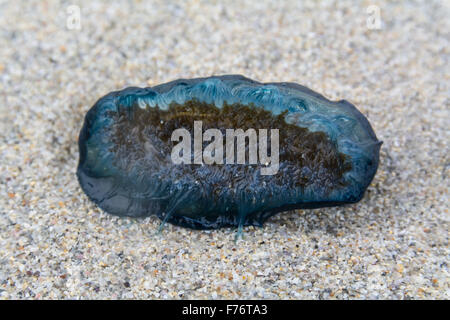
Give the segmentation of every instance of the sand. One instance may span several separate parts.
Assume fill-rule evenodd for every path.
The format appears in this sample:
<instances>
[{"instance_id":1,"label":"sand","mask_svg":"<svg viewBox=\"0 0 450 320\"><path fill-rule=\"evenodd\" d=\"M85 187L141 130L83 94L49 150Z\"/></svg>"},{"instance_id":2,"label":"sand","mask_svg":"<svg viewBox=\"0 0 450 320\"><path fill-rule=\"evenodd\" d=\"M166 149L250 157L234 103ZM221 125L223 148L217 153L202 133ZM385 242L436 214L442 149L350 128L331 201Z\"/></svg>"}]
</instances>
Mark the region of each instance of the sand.
<instances>
[{"instance_id":1,"label":"sand","mask_svg":"<svg viewBox=\"0 0 450 320\"><path fill-rule=\"evenodd\" d=\"M0 298L7 299L204 299L208 298L279 299L450 299L449 252L449 91L450 5L448 1L385 2L381 1L255 1L114 2L102 1L0 1ZM78 158L77 139L84 115L97 99L109 92L129 86L149 86L177 79L222 74L241 74L262 82L291 81L307 86L331 99L348 99L367 116L383 145L378 173L360 203L344 207L286 212L271 218L262 228L245 227L243 240L234 243L235 229L199 231L168 225L160 235L155 234L160 222L155 216L144 219L119 218L105 213L89 201L80 188L75 175ZM81 9L79 29L72 15L77 13L72 4ZM380 11L380 26L372 19L378 7Z\"/></svg>"}]
</instances>

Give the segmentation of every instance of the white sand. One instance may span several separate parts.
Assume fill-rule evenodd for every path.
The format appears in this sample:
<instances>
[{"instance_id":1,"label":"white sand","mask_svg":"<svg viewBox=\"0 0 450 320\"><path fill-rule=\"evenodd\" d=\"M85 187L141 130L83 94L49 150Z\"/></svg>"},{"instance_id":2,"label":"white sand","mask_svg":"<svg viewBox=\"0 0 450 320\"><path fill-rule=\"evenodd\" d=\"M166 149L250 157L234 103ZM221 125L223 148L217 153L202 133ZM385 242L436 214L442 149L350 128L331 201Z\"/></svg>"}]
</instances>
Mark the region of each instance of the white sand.
<instances>
[{"instance_id":1,"label":"white sand","mask_svg":"<svg viewBox=\"0 0 450 320\"><path fill-rule=\"evenodd\" d=\"M81 30L69 30L66 25L68 3L33 1L0 1L0 298L7 298L300 298L450 298L449 263L449 93L450 6L448 1L387 2L377 1L341 1L317 3L313 1L255 1L218 2L192 1L169 4L165 1L145 2L72 1L81 7ZM244 240L234 244L234 230L196 231L168 225L161 236L154 236L160 221L154 217L143 220L121 219L104 213L89 201L80 188L75 176L78 154L77 138L85 112L104 94L128 86L149 86L183 77L238 73L260 81L294 81L334 99L349 99L367 116L383 144L379 171L361 203L345 207L284 213L270 219L263 228L246 227ZM381 9L382 29L368 29L366 8L374 3Z\"/></svg>"}]
</instances>

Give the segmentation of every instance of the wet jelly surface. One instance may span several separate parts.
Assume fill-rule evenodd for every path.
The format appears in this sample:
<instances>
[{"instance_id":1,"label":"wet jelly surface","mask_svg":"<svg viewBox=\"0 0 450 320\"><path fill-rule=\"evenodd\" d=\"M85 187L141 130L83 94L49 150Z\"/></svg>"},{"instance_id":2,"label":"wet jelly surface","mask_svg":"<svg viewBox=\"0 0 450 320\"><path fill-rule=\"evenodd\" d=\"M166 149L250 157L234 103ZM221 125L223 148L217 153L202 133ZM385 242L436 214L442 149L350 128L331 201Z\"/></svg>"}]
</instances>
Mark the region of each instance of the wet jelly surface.
<instances>
[{"instance_id":1,"label":"wet jelly surface","mask_svg":"<svg viewBox=\"0 0 450 320\"><path fill-rule=\"evenodd\" d=\"M367 119L351 104L344 100L333 102L306 88L293 83L261 83L236 75L192 79L182 79L149 88L129 88L108 94L99 100L88 112L79 138L80 159L77 174L81 186L88 197L108 213L124 216L146 216L154 214L164 221L197 229L217 228L225 226L260 225L269 217L278 212L299 208L313 208L340 205L359 201L376 173L381 143L376 137ZM255 140L248 137L242 151L246 155L244 163L237 161L227 161L227 151L233 150L237 158L240 150L237 144L228 149L226 145L227 129L255 130ZM173 139L174 131L182 128L193 138L200 133L201 138L199 147L204 154L196 153L195 141L190 146L194 149L181 152L189 162L174 163L172 151L178 142ZM278 166L275 174L263 174L262 168L268 168L268 163L251 161L252 140L257 142L254 150L261 151L261 133L265 130L270 132L267 143L267 156L278 151ZM223 144L223 162L208 162L205 153L212 141ZM277 150L272 147L270 138L274 138L271 129L277 129L279 146ZM209 128L217 134L213 139L204 139ZM254 160L265 159L257 152ZM200 132L195 128L194 123L201 123Z\"/></svg>"}]
</instances>

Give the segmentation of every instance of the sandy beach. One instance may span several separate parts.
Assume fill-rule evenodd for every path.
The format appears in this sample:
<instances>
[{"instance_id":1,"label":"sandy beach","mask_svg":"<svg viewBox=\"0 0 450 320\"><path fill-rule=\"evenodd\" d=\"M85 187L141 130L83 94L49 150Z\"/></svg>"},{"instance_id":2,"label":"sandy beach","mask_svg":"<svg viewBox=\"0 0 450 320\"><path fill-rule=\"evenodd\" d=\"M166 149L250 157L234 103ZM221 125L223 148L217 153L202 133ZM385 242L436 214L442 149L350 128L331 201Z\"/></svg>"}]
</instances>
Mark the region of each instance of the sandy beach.
<instances>
[{"instance_id":1,"label":"sandy beach","mask_svg":"<svg viewBox=\"0 0 450 320\"><path fill-rule=\"evenodd\" d=\"M0 299L450 299L449 256L450 94L450 3L442 1L170 1L1 1L0 9ZM244 227L244 239L234 243L235 229L200 231L167 225L161 234L156 233L161 220L153 216L145 219L121 218L107 214L91 203L79 186L75 173L78 160L78 136L86 112L104 94L130 86L147 87L181 78L201 77L237 73L262 82L292 81L306 86L333 100L345 99L353 103L368 118L382 144L379 170L361 202L343 207L285 212L269 219L263 228Z\"/></svg>"}]
</instances>

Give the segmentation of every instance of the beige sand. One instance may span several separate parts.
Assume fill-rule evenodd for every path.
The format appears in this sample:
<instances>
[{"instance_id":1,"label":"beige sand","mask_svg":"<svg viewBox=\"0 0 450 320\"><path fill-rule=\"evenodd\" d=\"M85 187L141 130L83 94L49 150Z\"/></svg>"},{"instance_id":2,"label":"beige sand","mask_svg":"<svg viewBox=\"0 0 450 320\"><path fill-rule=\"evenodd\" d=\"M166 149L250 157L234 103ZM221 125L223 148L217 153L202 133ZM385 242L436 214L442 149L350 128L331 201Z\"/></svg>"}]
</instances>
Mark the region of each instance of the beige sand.
<instances>
[{"instance_id":1,"label":"beige sand","mask_svg":"<svg viewBox=\"0 0 450 320\"><path fill-rule=\"evenodd\" d=\"M67 5L52 1L0 1L0 298L276 298L288 299L309 298L426 298L449 299L449 264L449 90L450 6L448 1L383 2L379 1L256 1L181 1L177 4L164 1L146 2L73 1L81 8L81 28L77 30ZM263 228L245 228L245 238L237 244L233 242L235 230L195 231L169 225L160 236L154 236L160 221L153 217L143 220L121 219L102 212L83 194L74 175L78 159L77 139L85 112L104 94L128 86L149 86L183 77L238 73L260 81L294 81L334 99L349 99L368 117L383 144L379 171L361 203L346 207L290 212L271 218ZM376 12L369 5L377 5L381 12L381 30L371 18Z\"/></svg>"}]
</instances>

